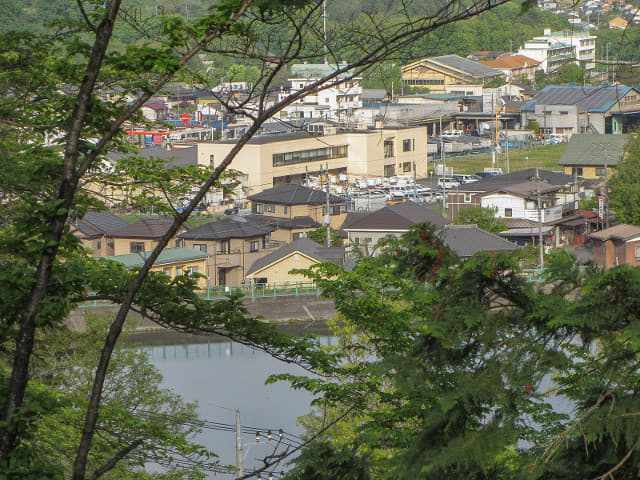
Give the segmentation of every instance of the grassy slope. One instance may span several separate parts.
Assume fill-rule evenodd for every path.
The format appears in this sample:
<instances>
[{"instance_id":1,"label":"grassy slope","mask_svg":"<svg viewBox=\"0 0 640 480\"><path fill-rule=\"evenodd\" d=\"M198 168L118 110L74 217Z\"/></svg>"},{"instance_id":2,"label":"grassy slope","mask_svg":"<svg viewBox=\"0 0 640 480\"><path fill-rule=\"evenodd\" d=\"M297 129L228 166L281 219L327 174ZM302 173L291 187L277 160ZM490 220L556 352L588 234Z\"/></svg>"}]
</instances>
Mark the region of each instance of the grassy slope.
<instances>
[{"instance_id":1,"label":"grassy slope","mask_svg":"<svg viewBox=\"0 0 640 480\"><path fill-rule=\"evenodd\" d=\"M534 167L539 167L548 170L563 170L557 163L567 144L560 144L558 145L547 145L525 150L514 150L509 152L509 170L514 171L524 169L526 164L529 168ZM471 174L481 171L486 167L492 167L491 155L478 156L447 159L447 167L453 167L455 174ZM506 174L505 161L505 155L503 151L502 153L496 156L496 167L502 168ZM529 159L525 163L525 156Z\"/></svg>"}]
</instances>

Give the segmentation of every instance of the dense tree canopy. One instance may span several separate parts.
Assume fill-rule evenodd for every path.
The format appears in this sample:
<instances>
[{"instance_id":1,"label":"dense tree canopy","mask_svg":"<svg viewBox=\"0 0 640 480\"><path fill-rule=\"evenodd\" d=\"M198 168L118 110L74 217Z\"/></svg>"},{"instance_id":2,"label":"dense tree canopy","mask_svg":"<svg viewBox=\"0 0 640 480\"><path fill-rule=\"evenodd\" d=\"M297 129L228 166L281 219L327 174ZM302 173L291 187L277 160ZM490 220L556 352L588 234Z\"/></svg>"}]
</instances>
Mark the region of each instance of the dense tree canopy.
<instances>
[{"instance_id":1,"label":"dense tree canopy","mask_svg":"<svg viewBox=\"0 0 640 480\"><path fill-rule=\"evenodd\" d=\"M617 218L622 222L634 225L640 225L640 141L635 133L630 139L626 146L623 160L619 163L607 183L610 206L616 213Z\"/></svg>"}]
</instances>

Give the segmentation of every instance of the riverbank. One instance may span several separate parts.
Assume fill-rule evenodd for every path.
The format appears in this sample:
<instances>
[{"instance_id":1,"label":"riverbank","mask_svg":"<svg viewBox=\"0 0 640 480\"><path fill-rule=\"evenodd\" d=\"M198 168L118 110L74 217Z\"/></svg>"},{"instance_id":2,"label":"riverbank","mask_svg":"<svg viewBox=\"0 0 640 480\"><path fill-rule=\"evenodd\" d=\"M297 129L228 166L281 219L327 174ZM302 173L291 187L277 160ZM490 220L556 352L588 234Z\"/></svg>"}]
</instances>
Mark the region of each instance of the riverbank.
<instances>
[{"instance_id":1,"label":"riverbank","mask_svg":"<svg viewBox=\"0 0 640 480\"><path fill-rule=\"evenodd\" d=\"M250 316L259 317L270 323L306 325L316 323L320 324L335 316L336 312L333 302L320 296L310 295L306 296L248 298L243 301ZM66 321L67 327L75 331L85 331L87 315L114 316L117 311L118 306L93 306L80 308L73 311ZM134 312L130 312L127 321L133 332L161 332L167 330Z\"/></svg>"}]
</instances>

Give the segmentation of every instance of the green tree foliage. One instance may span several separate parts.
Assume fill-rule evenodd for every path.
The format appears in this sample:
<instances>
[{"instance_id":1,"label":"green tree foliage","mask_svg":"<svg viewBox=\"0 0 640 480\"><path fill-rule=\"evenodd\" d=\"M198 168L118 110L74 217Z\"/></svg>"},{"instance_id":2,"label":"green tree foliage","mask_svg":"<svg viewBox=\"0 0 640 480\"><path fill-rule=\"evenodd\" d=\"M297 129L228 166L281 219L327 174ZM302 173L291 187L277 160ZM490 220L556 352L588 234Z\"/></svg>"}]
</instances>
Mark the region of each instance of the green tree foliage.
<instances>
[{"instance_id":1,"label":"green tree foliage","mask_svg":"<svg viewBox=\"0 0 640 480\"><path fill-rule=\"evenodd\" d=\"M548 285L536 287L519 274L517 255L477 255L463 262L441 245L431 228L420 225L399 241L391 240L378 257L364 259L350 273L330 265L315 266L309 274L336 303L342 322L354 335L340 348L345 358L360 358L354 362L346 361L339 381L326 384L295 378L295 384L326 393L322 417L329 413L328 404L340 412L352 410L353 436L333 436L334 448L366 452L378 462L373 468L379 478L457 479L565 478L575 480L616 476L627 479L639 475L638 396L640 311L637 305L640 269L623 266L603 272L579 269L573 256L561 251L549 258Z\"/></svg>"},{"instance_id":2,"label":"green tree foliage","mask_svg":"<svg viewBox=\"0 0 640 480\"><path fill-rule=\"evenodd\" d=\"M161 325L180 331L221 334L262 349L279 358L302 363L306 368L330 371L331 360L322 352L308 351L315 345L312 339L288 339L247 315L237 297L224 302L206 302L199 296L194 279L150 274L151 265L212 186L216 186L233 159L265 121L286 106L321 87L359 75L380 61L387 61L444 25L488 11L508 0L477 2L470 6L451 1L449 8L419 2L409 13L405 3L385 2L385 14L360 15L331 25L331 45L340 45L326 54L336 64L338 52L349 52L349 63L315 83L273 104L268 99L276 80L292 62L317 61L324 57L321 4L308 0L223 0L209 4L173 1L151 2L121 0L62 2L34 0L19 5L39 21L51 14L55 21L19 30L20 21L6 24L17 31L0 33L0 133L0 189L2 193L0 228L0 351L3 360L0 366L0 471L8 478L55 478L60 468L34 444L39 423L59 411L57 392L42 387L30 376L38 333L60 328L71 311L85 300L108 299L120 307L105 332L84 403L74 411L73 460L64 465L73 480L99 477L116 470L120 461L145 449L133 438L109 459L101 450L100 421L107 410L108 372L128 312L135 311ZM203 53L224 58L220 65L251 65L260 71L252 97L229 105L234 114L247 118L250 124L229 153L214 169L167 169L160 161L136 161L123 129L126 122L141 123L140 107L172 80L207 82L207 76L189 69L198 54ZM120 265L91 258L72 232L71 223L91 209L106 209L105 198L88 192L90 184L103 181L132 186L128 200L143 208L165 208L174 221L139 270L127 271ZM126 156L110 170L104 155L117 152ZM196 180L180 210L176 205L187 190L191 179Z\"/></svg>"},{"instance_id":3,"label":"green tree foliage","mask_svg":"<svg viewBox=\"0 0 640 480\"><path fill-rule=\"evenodd\" d=\"M623 160L619 163L614 172L608 180L607 187L609 191L608 196L610 204L610 208L614 210L620 222L636 225L640 225L640 141L636 135L632 135L626 147Z\"/></svg>"},{"instance_id":4,"label":"green tree foliage","mask_svg":"<svg viewBox=\"0 0 640 480\"><path fill-rule=\"evenodd\" d=\"M326 245L327 235L326 226L322 226L309 233L309 239L313 240L313 241L322 245ZM338 231L330 227L330 236L331 246L337 246L342 245L342 239L338 237Z\"/></svg>"},{"instance_id":5,"label":"green tree foliage","mask_svg":"<svg viewBox=\"0 0 640 480\"><path fill-rule=\"evenodd\" d=\"M453 220L453 224L464 225L476 224L480 228L488 232L496 234L500 232L508 229L508 225L504 219L498 218L496 216L497 209L475 207L473 208L465 209L461 210Z\"/></svg>"}]
</instances>

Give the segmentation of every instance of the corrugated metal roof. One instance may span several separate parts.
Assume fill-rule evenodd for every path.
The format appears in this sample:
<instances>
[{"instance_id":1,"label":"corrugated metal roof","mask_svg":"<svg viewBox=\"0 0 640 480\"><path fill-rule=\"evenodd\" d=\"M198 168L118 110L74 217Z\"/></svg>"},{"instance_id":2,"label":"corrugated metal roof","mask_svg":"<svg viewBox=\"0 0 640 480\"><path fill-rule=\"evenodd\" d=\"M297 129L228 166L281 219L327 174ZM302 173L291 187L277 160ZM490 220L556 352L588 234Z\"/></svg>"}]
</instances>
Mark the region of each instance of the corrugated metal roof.
<instances>
[{"instance_id":1,"label":"corrugated metal roof","mask_svg":"<svg viewBox=\"0 0 640 480\"><path fill-rule=\"evenodd\" d=\"M488 67L472 60L455 55L446 55L444 56L434 57L430 59L432 61L477 77L490 77L503 75L501 71Z\"/></svg>"},{"instance_id":2,"label":"corrugated metal roof","mask_svg":"<svg viewBox=\"0 0 640 480\"><path fill-rule=\"evenodd\" d=\"M534 112L536 105L576 105L582 109L591 112L606 112L612 107L625 95L632 90L639 91L631 87L618 85L614 86L601 86L597 87L585 86L547 86L532 99L522 107L522 111Z\"/></svg>"},{"instance_id":3,"label":"corrugated metal roof","mask_svg":"<svg viewBox=\"0 0 640 480\"><path fill-rule=\"evenodd\" d=\"M605 166L616 166L623 156L625 145L629 138L627 135L573 134L570 139L558 162L559 165L574 166Z\"/></svg>"}]
</instances>

